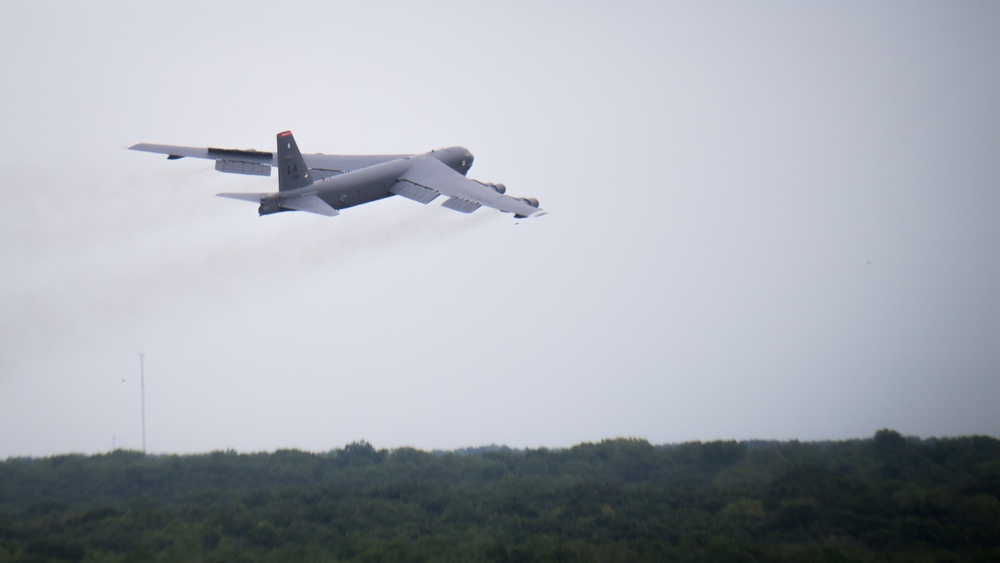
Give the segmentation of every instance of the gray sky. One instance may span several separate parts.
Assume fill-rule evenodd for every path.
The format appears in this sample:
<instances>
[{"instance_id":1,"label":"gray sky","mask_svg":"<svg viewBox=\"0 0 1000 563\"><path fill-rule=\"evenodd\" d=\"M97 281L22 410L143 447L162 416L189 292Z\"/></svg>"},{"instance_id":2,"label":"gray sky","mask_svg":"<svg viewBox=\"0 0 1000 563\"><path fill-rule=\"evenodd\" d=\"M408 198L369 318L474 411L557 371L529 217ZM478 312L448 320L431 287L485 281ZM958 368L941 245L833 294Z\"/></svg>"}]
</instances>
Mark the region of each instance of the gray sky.
<instances>
[{"instance_id":1,"label":"gray sky","mask_svg":"<svg viewBox=\"0 0 1000 563\"><path fill-rule=\"evenodd\" d=\"M147 440L151 452L258 451L292 447L322 452L362 438L379 447L453 448L497 443L517 447L561 447L618 436L643 437L655 443L719 439L846 439L887 427L918 436L1000 434L1000 65L1000 5L995 2L513 2L489 7L469 2L273 3L245 2L24 2L8 5L0 24L3 123L0 224L0 457L141 448L138 352L145 352ZM213 197L219 191L273 191L277 179L217 174L209 161L176 161L121 149L137 141L271 150L276 133L288 128L306 153L410 153L461 144L478 156L469 177L506 184L510 194L537 196L550 215L524 222L485 208L470 216L397 198L347 210L335 219L292 212L260 219L251 204Z\"/></svg>"}]
</instances>

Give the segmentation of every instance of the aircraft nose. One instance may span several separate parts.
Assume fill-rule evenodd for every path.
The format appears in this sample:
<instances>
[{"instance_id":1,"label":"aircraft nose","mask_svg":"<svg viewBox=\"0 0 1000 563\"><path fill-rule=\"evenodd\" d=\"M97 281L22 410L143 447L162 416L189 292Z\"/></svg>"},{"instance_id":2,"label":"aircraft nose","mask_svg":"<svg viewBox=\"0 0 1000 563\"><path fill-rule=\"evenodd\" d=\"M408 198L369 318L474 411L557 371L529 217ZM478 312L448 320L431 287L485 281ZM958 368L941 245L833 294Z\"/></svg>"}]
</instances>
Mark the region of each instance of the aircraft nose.
<instances>
[{"instance_id":1,"label":"aircraft nose","mask_svg":"<svg viewBox=\"0 0 1000 563\"><path fill-rule=\"evenodd\" d=\"M474 157L469 150L464 147L453 147L451 150L453 161L457 165L457 169L464 175L471 167L474 160Z\"/></svg>"}]
</instances>

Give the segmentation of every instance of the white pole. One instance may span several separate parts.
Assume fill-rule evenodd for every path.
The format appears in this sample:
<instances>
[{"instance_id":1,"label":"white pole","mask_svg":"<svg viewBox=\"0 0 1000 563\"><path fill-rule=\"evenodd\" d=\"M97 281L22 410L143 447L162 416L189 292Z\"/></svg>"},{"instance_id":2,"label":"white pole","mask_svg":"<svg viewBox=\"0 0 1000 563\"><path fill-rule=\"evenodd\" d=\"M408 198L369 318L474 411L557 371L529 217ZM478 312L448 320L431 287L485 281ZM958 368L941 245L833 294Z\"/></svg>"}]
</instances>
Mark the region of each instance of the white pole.
<instances>
[{"instance_id":1,"label":"white pole","mask_svg":"<svg viewBox=\"0 0 1000 563\"><path fill-rule=\"evenodd\" d=\"M142 427L142 442L143 452L146 453L146 435L145 412L145 403L144 380L144 354L140 352L140 373L141 395L141 405Z\"/></svg>"}]
</instances>

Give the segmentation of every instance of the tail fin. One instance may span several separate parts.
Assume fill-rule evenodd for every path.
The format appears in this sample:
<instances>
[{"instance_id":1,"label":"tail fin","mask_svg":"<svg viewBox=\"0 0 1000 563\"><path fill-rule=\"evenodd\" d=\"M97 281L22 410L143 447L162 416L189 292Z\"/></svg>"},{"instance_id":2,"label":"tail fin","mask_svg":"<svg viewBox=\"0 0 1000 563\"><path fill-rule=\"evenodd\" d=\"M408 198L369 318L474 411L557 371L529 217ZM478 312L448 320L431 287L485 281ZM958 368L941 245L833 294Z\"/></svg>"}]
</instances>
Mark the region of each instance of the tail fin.
<instances>
[{"instance_id":1,"label":"tail fin","mask_svg":"<svg viewBox=\"0 0 1000 563\"><path fill-rule=\"evenodd\" d=\"M279 192L289 191L310 185L313 181L304 160L290 131L285 131L277 135L277 159L279 186Z\"/></svg>"}]
</instances>

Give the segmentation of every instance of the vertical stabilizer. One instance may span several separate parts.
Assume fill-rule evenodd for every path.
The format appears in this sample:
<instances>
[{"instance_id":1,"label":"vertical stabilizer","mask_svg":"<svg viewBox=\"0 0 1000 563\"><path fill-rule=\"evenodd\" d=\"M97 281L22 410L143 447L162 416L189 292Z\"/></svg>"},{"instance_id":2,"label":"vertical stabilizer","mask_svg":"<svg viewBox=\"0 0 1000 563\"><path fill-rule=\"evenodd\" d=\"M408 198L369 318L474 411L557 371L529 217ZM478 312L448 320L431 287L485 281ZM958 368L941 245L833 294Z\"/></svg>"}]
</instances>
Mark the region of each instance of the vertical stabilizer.
<instances>
[{"instance_id":1,"label":"vertical stabilizer","mask_svg":"<svg viewBox=\"0 0 1000 563\"><path fill-rule=\"evenodd\" d=\"M279 192L289 191L307 186L312 183L312 178L291 132L285 131L277 135L277 160L279 184Z\"/></svg>"}]
</instances>

